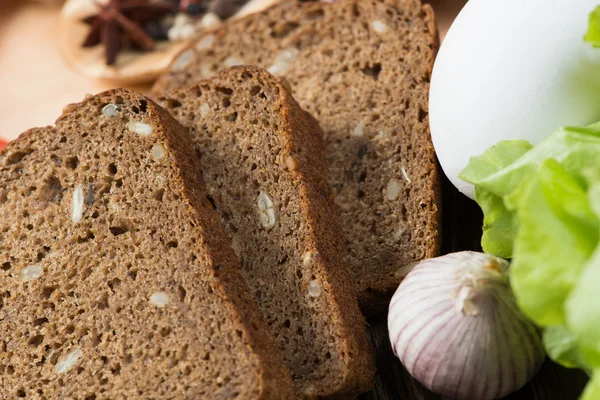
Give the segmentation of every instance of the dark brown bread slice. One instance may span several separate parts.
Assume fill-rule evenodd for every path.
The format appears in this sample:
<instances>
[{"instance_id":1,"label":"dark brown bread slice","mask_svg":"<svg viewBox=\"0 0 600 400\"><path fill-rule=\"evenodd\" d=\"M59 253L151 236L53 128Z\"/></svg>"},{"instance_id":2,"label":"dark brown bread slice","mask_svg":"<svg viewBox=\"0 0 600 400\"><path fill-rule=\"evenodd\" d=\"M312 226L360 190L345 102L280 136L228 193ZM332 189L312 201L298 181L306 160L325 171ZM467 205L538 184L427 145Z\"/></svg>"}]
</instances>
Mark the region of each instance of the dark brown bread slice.
<instances>
[{"instance_id":1,"label":"dark brown bread slice","mask_svg":"<svg viewBox=\"0 0 600 400\"><path fill-rule=\"evenodd\" d=\"M266 324L238 270L237 260L218 218L206 196L188 134L167 112L142 96L127 90L116 90L97 95L68 108L53 127L29 130L0 153L0 370L0 398L73 399L288 399L293 396L292 382Z\"/></svg>"},{"instance_id":2,"label":"dark brown bread slice","mask_svg":"<svg viewBox=\"0 0 600 400\"><path fill-rule=\"evenodd\" d=\"M437 255L440 243L440 182L428 125L428 92L431 70L438 43L433 12L430 6L417 0L344 0L330 4L322 3L302 4L287 2L242 20L229 23L214 33L202 36L176 59L168 71L154 86L156 93L183 86L204 78L228 65L244 63L261 66L288 79L298 102L321 123L327 143L330 179L341 214L350 266L355 278L363 311L370 313L382 310L412 262Z\"/></svg>"},{"instance_id":3,"label":"dark brown bread slice","mask_svg":"<svg viewBox=\"0 0 600 400\"><path fill-rule=\"evenodd\" d=\"M212 203L221 216L242 266L242 272L280 345L284 359L291 371L298 398L348 398L370 388L375 370L366 334L366 325L357 303L354 286L345 258L343 237L327 176L325 149L318 123L307 113L303 111L279 81L263 70L251 67L239 67L222 72L217 78L173 92L161 99L162 104L184 125L189 128L202 162L203 173Z\"/></svg>"}]
</instances>

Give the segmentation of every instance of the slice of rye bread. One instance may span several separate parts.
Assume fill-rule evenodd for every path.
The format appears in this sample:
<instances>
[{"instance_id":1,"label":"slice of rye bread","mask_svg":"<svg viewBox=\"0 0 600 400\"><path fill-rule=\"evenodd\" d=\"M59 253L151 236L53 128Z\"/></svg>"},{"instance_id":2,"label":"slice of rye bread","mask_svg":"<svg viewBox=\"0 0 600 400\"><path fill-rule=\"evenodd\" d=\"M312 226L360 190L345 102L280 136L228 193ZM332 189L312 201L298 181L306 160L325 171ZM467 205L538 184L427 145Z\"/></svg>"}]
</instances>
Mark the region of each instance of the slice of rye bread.
<instances>
[{"instance_id":1,"label":"slice of rye bread","mask_svg":"<svg viewBox=\"0 0 600 400\"><path fill-rule=\"evenodd\" d=\"M242 272L280 345L284 359L293 376L297 398L349 398L371 387L375 369L366 333L366 324L358 306L354 286L345 257L343 237L327 176L325 149L319 124L307 113L303 111L279 81L264 70L252 67L239 67L224 71L217 78L172 92L159 100L183 125L189 128L201 160L204 178L214 206L221 216L242 266Z\"/></svg>"},{"instance_id":2,"label":"slice of rye bread","mask_svg":"<svg viewBox=\"0 0 600 400\"><path fill-rule=\"evenodd\" d=\"M198 163L187 133L166 111L134 91L116 90L97 95L67 108L54 127L31 129L0 152L0 369L0 398L89 399L290 399L293 395L292 382L274 340L241 275L234 252L202 186Z\"/></svg>"},{"instance_id":3,"label":"slice of rye bread","mask_svg":"<svg viewBox=\"0 0 600 400\"><path fill-rule=\"evenodd\" d=\"M370 314L384 310L393 292L414 261L438 255L440 244L440 180L428 125L428 90L432 67L438 43L433 11L430 6L417 0L344 0L334 3L282 3L262 13L226 25L214 33L202 36L178 57L154 87L154 92L162 92L198 81L229 65L246 63L261 66L278 75L285 75L291 84L294 96L303 108L319 120L327 142L330 180L341 212L350 266L355 278L363 312Z\"/></svg>"}]
</instances>

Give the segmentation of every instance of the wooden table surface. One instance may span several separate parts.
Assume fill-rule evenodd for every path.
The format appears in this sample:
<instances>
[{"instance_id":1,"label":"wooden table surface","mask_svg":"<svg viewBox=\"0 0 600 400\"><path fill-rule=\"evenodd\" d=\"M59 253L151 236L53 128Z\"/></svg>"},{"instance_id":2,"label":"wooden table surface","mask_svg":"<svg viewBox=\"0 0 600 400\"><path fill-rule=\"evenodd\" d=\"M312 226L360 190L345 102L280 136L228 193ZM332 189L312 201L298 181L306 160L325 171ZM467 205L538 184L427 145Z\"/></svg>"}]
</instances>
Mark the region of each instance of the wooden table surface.
<instances>
[{"instance_id":1,"label":"wooden table surface","mask_svg":"<svg viewBox=\"0 0 600 400\"><path fill-rule=\"evenodd\" d=\"M13 139L28 128L52 124L60 114L64 105L81 100L88 93L95 93L115 87L109 82L92 81L75 73L64 64L55 46L56 25L60 4L60 0L0 0L0 94L0 138ZM387 333L387 324L385 316L371 318L369 331L372 343L377 356L377 377L373 390L361 396L360 400L440 400L446 398L431 393L409 376L392 352ZM445 253L469 249L479 250L479 240L481 233L481 213L475 204L458 193L450 183L444 182L444 218L443 249ZM525 387L507 398L513 400L576 400L587 380L586 375L580 371L565 369L547 361L535 379ZM435 9L442 38L454 18L467 0L429 0ZM133 88L142 91L147 91L148 85Z\"/></svg>"}]
</instances>

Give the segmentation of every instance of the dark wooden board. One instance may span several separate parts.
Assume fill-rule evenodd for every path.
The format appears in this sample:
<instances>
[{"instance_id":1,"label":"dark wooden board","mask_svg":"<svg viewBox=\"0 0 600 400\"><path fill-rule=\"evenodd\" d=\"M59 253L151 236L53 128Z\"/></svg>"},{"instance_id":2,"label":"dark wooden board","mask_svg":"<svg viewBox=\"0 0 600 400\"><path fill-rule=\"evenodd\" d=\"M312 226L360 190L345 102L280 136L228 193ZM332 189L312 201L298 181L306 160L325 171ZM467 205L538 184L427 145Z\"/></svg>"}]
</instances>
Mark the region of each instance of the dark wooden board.
<instances>
[{"instance_id":1,"label":"dark wooden board","mask_svg":"<svg viewBox=\"0 0 600 400\"><path fill-rule=\"evenodd\" d=\"M377 373L374 387L371 391L360 396L360 400L450 400L449 398L432 393L426 389L409 375L400 362L394 355L388 337L386 316L382 315L369 320L369 334L377 359ZM465 250L481 250L480 243L482 220L481 212L476 203L459 193L450 182L444 179L443 190L443 238L442 253L446 253ZM579 370L563 368L547 359L536 377L525 387L505 398L505 400L577 400L587 382L587 375Z\"/></svg>"}]
</instances>

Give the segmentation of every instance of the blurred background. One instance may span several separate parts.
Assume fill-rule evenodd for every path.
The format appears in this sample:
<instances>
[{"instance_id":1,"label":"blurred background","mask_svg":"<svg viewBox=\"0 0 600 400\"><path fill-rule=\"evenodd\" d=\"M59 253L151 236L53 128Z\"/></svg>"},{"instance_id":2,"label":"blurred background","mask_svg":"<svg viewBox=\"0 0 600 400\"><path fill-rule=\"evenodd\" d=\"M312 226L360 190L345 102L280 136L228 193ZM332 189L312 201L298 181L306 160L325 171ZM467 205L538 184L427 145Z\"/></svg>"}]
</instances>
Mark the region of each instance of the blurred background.
<instances>
[{"instance_id":1,"label":"blurred background","mask_svg":"<svg viewBox=\"0 0 600 400\"><path fill-rule=\"evenodd\" d=\"M115 82L95 80L79 74L69 67L63 59L57 46L59 32L57 28L61 9L64 2L60 0L0 0L0 86L2 94L0 98L0 137L10 141L28 128L52 124L60 114L64 105L81 100L88 93L95 93L119 86ZM467 0L429 0L436 12L441 38L445 34L452 21ZM148 90L149 84L129 86L143 92Z\"/></svg>"}]
</instances>

